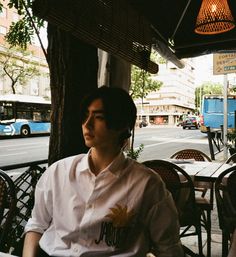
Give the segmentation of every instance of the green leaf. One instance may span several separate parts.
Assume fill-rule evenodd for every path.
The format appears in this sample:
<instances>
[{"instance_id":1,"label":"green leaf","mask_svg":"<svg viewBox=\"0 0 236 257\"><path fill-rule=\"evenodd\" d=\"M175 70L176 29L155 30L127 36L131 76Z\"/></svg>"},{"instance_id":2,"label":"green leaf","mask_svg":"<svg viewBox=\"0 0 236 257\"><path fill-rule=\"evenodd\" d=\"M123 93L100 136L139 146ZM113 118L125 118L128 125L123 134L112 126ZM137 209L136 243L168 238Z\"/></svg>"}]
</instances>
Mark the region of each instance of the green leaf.
<instances>
[{"instance_id":1,"label":"green leaf","mask_svg":"<svg viewBox=\"0 0 236 257\"><path fill-rule=\"evenodd\" d=\"M132 149L132 148L128 150L125 151L128 157L133 158L131 159L137 160L140 155L140 154L143 150L144 148L144 144L140 144L140 146L136 149Z\"/></svg>"},{"instance_id":2,"label":"green leaf","mask_svg":"<svg viewBox=\"0 0 236 257\"><path fill-rule=\"evenodd\" d=\"M26 49L28 44L32 44L33 37L35 34L35 28L39 30L40 28L44 26L44 21L41 19L32 15L32 0L9 0L8 7L10 8L14 8L18 11L17 12L21 17L20 21L14 22L12 23L10 27L8 32L5 37L6 41L12 46L19 46L23 49Z\"/></svg>"}]
</instances>

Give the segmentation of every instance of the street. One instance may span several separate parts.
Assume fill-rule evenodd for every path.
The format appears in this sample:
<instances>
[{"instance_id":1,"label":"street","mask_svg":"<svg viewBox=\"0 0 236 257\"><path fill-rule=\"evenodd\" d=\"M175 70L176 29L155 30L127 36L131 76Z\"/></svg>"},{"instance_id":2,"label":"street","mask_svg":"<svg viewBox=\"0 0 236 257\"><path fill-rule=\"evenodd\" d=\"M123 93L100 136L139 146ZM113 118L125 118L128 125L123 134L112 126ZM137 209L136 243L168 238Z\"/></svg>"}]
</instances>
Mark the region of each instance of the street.
<instances>
[{"instance_id":1,"label":"street","mask_svg":"<svg viewBox=\"0 0 236 257\"><path fill-rule=\"evenodd\" d=\"M4 139L1 138L0 143L0 166L15 164L33 161L45 159L49 158L48 157L49 137L47 136L37 136L39 137L20 138L20 137L16 138Z\"/></svg>"},{"instance_id":2,"label":"street","mask_svg":"<svg viewBox=\"0 0 236 257\"><path fill-rule=\"evenodd\" d=\"M148 126L150 127L137 128L135 132L135 138L134 147L138 147L141 143L144 144L144 150L142 151L138 160L142 161L150 159L160 159L167 158L177 151L184 148L193 148L201 150L209 155L209 149L207 137L198 130L193 129L189 130L183 130L182 127L156 126ZM46 159L48 158L49 136L36 136L38 137L20 138L0 139L0 166Z\"/></svg>"},{"instance_id":3,"label":"street","mask_svg":"<svg viewBox=\"0 0 236 257\"><path fill-rule=\"evenodd\" d=\"M164 126L160 127L149 127L138 129L136 130L135 141L134 147L138 147L142 142L144 145L144 149L140 155L138 160L142 161L154 159L159 159L168 158L177 151L186 148L194 148L202 151L209 155L209 151L208 140L206 134L201 133L200 130L192 129L183 130L182 127L173 127Z\"/></svg>"}]
</instances>

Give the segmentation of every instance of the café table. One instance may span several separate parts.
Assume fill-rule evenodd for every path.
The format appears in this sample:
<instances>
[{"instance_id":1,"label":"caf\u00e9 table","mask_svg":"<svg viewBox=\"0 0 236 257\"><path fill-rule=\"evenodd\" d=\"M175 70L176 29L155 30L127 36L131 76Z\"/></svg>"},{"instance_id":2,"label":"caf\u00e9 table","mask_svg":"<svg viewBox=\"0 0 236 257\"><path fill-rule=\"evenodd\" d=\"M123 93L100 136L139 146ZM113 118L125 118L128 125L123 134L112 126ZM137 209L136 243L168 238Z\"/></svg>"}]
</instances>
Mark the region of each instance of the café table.
<instances>
[{"instance_id":1,"label":"caf\u00e9 table","mask_svg":"<svg viewBox=\"0 0 236 257\"><path fill-rule=\"evenodd\" d=\"M193 181L212 182L214 183L219 175L221 173L226 169L232 166L231 164L227 164L223 162L209 162L197 161L190 159L183 160L181 159L169 159L167 160L177 165L183 169L193 180Z\"/></svg>"},{"instance_id":2,"label":"caf\u00e9 table","mask_svg":"<svg viewBox=\"0 0 236 257\"><path fill-rule=\"evenodd\" d=\"M210 203L213 209L214 199L214 184L218 176L225 170L232 166L232 164L227 164L224 162L211 162L197 161L190 159L183 160L179 159L169 159L170 162L174 163L180 167L191 177L194 182L196 182L201 186L199 187L208 189L211 191L210 196Z\"/></svg>"}]
</instances>

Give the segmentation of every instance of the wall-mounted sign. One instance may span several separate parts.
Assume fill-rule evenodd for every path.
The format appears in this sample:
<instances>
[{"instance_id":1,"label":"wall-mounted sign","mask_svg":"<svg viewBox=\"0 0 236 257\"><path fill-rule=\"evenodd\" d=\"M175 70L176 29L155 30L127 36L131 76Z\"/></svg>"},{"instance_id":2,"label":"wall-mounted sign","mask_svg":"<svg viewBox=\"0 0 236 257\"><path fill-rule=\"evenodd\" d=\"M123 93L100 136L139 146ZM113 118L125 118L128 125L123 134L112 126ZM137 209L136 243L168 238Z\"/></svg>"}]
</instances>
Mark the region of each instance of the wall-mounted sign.
<instances>
[{"instance_id":1,"label":"wall-mounted sign","mask_svg":"<svg viewBox=\"0 0 236 257\"><path fill-rule=\"evenodd\" d=\"M218 54L213 54L213 74L216 75L222 74L235 73L236 71L236 53L222 53Z\"/></svg>"}]
</instances>

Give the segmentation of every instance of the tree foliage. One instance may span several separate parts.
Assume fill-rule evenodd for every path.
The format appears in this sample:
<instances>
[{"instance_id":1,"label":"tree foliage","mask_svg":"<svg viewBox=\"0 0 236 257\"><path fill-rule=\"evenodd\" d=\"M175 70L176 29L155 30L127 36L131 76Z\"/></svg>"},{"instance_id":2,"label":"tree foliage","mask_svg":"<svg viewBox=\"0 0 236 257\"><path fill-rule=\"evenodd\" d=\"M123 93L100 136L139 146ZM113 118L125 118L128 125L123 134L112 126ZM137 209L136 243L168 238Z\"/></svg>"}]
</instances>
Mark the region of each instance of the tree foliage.
<instances>
[{"instance_id":1,"label":"tree foliage","mask_svg":"<svg viewBox=\"0 0 236 257\"><path fill-rule=\"evenodd\" d=\"M15 9L20 17L20 18L17 22L13 22L10 26L9 30L5 37L7 42L12 46L19 46L23 49L26 49L28 44L32 43L33 36L38 33L39 29L44 26L44 21L35 16L32 15L32 0L9 0L8 7L11 8L15 8ZM0 12L2 7L2 1L4 0L0 0Z\"/></svg>"},{"instance_id":2,"label":"tree foliage","mask_svg":"<svg viewBox=\"0 0 236 257\"><path fill-rule=\"evenodd\" d=\"M202 99L202 96L206 94L222 94L223 92L223 87L221 83L205 82L203 84L197 87L196 86L195 93L195 104L198 108L199 107Z\"/></svg>"},{"instance_id":3,"label":"tree foliage","mask_svg":"<svg viewBox=\"0 0 236 257\"><path fill-rule=\"evenodd\" d=\"M6 54L5 54L0 55L1 72L3 76L7 76L10 80L11 81L11 85L12 93L16 95L16 86L19 82L22 86L26 84L29 80L35 76L39 75L39 71L36 66L36 65L32 63L30 59L31 55L31 53L22 49L18 48L11 48L7 50Z\"/></svg>"},{"instance_id":4,"label":"tree foliage","mask_svg":"<svg viewBox=\"0 0 236 257\"><path fill-rule=\"evenodd\" d=\"M142 99L146 97L150 92L153 92L159 90L162 84L162 82L153 80L150 74L147 72L143 70L142 70L136 66L133 65L132 67L131 76L131 80L130 95L131 95L133 99Z\"/></svg>"}]
</instances>

